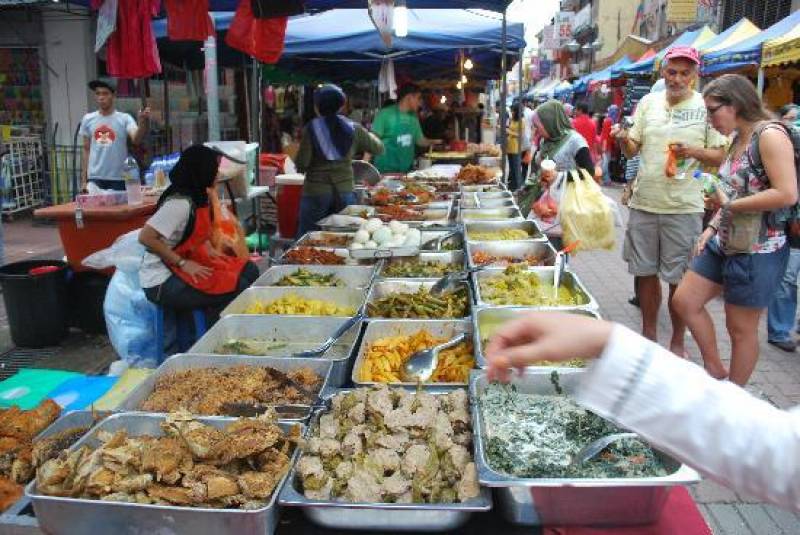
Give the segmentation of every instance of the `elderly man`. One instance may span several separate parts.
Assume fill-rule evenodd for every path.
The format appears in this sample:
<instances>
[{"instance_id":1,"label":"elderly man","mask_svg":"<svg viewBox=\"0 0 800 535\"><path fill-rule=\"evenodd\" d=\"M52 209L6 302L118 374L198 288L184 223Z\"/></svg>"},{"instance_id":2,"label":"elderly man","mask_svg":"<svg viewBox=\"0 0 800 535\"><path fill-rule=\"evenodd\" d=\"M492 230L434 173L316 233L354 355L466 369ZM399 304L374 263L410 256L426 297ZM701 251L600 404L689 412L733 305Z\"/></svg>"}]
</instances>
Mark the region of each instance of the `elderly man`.
<instances>
[{"instance_id":1,"label":"elderly man","mask_svg":"<svg viewBox=\"0 0 800 535\"><path fill-rule=\"evenodd\" d=\"M700 183L690 177L701 164L718 167L724 158L727 139L708 125L703 98L693 88L698 76L699 53L692 47L673 47L665 56L661 69L667 90L646 95L638 105L634 118L634 126L628 131L616 125L610 133L619 140L627 158L640 154L638 181L629 204L630 214L623 254L631 274L637 277L642 319L642 335L656 342L658 315L662 299L661 279L670 285L669 308L673 330L669 350L680 356L686 356L684 338L686 325L673 309L671 301L677 286L686 271L692 246L701 232L704 203ZM667 176L667 157L670 146L677 159L677 171Z\"/></svg>"}]
</instances>

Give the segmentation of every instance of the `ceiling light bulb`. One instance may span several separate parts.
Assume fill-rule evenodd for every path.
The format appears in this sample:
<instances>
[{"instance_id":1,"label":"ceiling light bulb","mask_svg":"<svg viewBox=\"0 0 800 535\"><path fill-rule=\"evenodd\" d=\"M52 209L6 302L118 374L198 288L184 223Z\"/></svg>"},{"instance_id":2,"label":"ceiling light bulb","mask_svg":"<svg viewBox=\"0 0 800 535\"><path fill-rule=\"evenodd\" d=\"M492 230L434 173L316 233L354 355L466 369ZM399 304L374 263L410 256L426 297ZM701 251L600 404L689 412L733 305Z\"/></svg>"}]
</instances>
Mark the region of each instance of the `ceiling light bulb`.
<instances>
[{"instance_id":1,"label":"ceiling light bulb","mask_svg":"<svg viewBox=\"0 0 800 535\"><path fill-rule=\"evenodd\" d=\"M460 80L456 85L457 89L462 89L463 85L463 84Z\"/></svg>"},{"instance_id":2,"label":"ceiling light bulb","mask_svg":"<svg viewBox=\"0 0 800 535\"><path fill-rule=\"evenodd\" d=\"M467 77L466 75L462 75L461 78L461 82L462 84L466 84L468 81Z\"/></svg>"},{"instance_id":3,"label":"ceiling light bulb","mask_svg":"<svg viewBox=\"0 0 800 535\"><path fill-rule=\"evenodd\" d=\"M441 104L446 104L447 100L447 97L444 95L442 95L440 101Z\"/></svg>"},{"instance_id":4,"label":"ceiling light bulb","mask_svg":"<svg viewBox=\"0 0 800 535\"><path fill-rule=\"evenodd\" d=\"M464 69L467 70L471 70L474 66L474 65L471 59L469 58L467 58L464 63Z\"/></svg>"},{"instance_id":5,"label":"ceiling light bulb","mask_svg":"<svg viewBox=\"0 0 800 535\"><path fill-rule=\"evenodd\" d=\"M395 7L393 18L394 24L394 31L396 36L401 38L408 36L408 10L406 6L402 5L399 5Z\"/></svg>"}]
</instances>

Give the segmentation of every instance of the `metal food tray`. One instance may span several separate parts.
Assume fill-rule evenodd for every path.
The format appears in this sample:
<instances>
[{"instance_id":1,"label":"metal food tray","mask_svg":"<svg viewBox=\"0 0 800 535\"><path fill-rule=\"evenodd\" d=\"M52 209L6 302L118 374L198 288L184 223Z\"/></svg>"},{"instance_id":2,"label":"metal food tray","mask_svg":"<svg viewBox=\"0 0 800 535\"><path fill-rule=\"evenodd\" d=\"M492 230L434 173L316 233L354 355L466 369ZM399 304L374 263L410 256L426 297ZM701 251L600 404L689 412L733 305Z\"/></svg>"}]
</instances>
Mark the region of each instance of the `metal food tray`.
<instances>
[{"instance_id":1,"label":"metal food tray","mask_svg":"<svg viewBox=\"0 0 800 535\"><path fill-rule=\"evenodd\" d=\"M493 182L485 184L461 184L460 189L462 193L478 192L482 193L501 192L508 191L504 184L497 180L494 180Z\"/></svg>"},{"instance_id":2,"label":"metal food tray","mask_svg":"<svg viewBox=\"0 0 800 535\"><path fill-rule=\"evenodd\" d=\"M304 269L312 273L324 275L333 274L344 283L344 287L362 289L368 288L375 272L375 266L337 266L315 265L296 265L285 264L271 266L253 283L252 287L276 287L281 278L292 274L300 269ZM335 286L307 286L316 288L335 288ZM293 288L301 288L306 286L285 286Z\"/></svg>"},{"instance_id":3,"label":"metal food tray","mask_svg":"<svg viewBox=\"0 0 800 535\"><path fill-rule=\"evenodd\" d=\"M463 251L450 251L428 252L423 252L419 253L415 259L422 263L450 264L455 265L458 270L464 269L465 255ZM386 269L393 264L403 262L408 262L410 259L402 259L400 260L387 260L380 268L378 272L378 278L402 278L395 276L385 276ZM431 278L429 275L425 277L401 277L410 279Z\"/></svg>"},{"instance_id":4,"label":"metal food tray","mask_svg":"<svg viewBox=\"0 0 800 535\"><path fill-rule=\"evenodd\" d=\"M467 245L467 262L470 267L477 267L478 264L474 261L473 255L480 252L499 257L511 257L522 261L525 257L533 255L544 259L543 266L553 266L555 261L556 251L548 241L495 241L493 242L469 242ZM489 267L505 267L504 265L493 263Z\"/></svg>"},{"instance_id":5,"label":"metal food tray","mask_svg":"<svg viewBox=\"0 0 800 535\"><path fill-rule=\"evenodd\" d=\"M0 533L17 535L42 533L37 519L33 514L27 514L30 510L31 500L27 495L23 495L20 499L0 514ZM78 410L64 413L54 422L34 438L34 443L71 428L87 427L87 433L98 422L111 413L107 411L98 411Z\"/></svg>"},{"instance_id":6,"label":"metal food tray","mask_svg":"<svg viewBox=\"0 0 800 535\"><path fill-rule=\"evenodd\" d=\"M283 265L306 266L313 266L318 265L330 267L363 266L371 266L375 264L375 260L357 260L351 258L349 249L345 248L313 247L314 249L332 252L343 258L344 262L343 264L296 264L287 260L287 256L291 251L296 250L299 246L295 245L284 251L280 258L278 260L278 264Z\"/></svg>"},{"instance_id":7,"label":"metal food tray","mask_svg":"<svg viewBox=\"0 0 800 535\"><path fill-rule=\"evenodd\" d=\"M30 497L42 530L50 535L95 535L99 532L106 533L147 534L166 533L190 533L194 535L215 535L226 533L273 534L277 526L278 516L277 498L288 474L279 482L265 507L253 510L200 508L156 505L49 496L38 493L35 480L26 487L26 496ZM142 413L119 413L108 417L95 427L72 447L71 452L85 445L94 448L99 446L98 431L114 432L124 429L131 436L162 436L161 424L166 416ZM197 418L202 422L221 429L236 418ZM285 433L293 424L278 422ZM295 448L290 465L294 463L299 453L299 448Z\"/></svg>"},{"instance_id":8,"label":"metal food tray","mask_svg":"<svg viewBox=\"0 0 800 535\"><path fill-rule=\"evenodd\" d=\"M295 294L302 298L326 301L342 307L349 307L356 311L364 304L365 290L352 288L306 287L252 287L245 290L230 303L221 313L221 317L237 314L245 314L245 310L252 304L256 302L272 302L288 294ZM304 317L299 315L291 317ZM348 316L335 316L339 318ZM310 317L321 317L319 316L306 316Z\"/></svg>"},{"instance_id":9,"label":"metal food tray","mask_svg":"<svg viewBox=\"0 0 800 535\"><path fill-rule=\"evenodd\" d=\"M459 215L459 219L465 223L469 222L498 221L504 222L511 221L525 221L520 211L516 206L503 208L479 208L475 209L461 208Z\"/></svg>"},{"instance_id":10,"label":"metal food tray","mask_svg":"<svg viewBox=\"0 0 800 535\"><path fill-rule=\"evenodd\" d=\"M324 343L346 320L341 318L325 317L312 317L235 315L222 318L186 353L191 354L213 354L220 355L220 348L225 341L234 338L283 341L289 342L288 347L269 350L269 354L264 356L286 358L301 351L314 349ZM361 331L362 322L358 322L347 332L327 351L319 357L333 363L327 383L330 386L341 386L347 381L349 364ZM224 354L225 358L238 359L238 356Z\"/></svg>"},{"instance_id":11,"label":"metal food tray","mask_svg":"<svg viewBox=\"0 0 800 535\"><path fill-rule=\"evenodd\" d=\"M484 368L488 366L482 342L486 328L486 323L495 323L499 325L513 321L531 312L532 308L524 307L475 307L473 310L472 321L473 343L475 348L476 364L477 368ZM531 371L540 371L549 373L555 369L561 373L565 371L569 372L582 369L573 367L561 366L530 366ZM597 319L601 319L600 313L592 310L574 309L565 312L574 314L583 315Z\"/></svg>"},{"instance_id":12,"label":"metal food tray","mask_svg":"<svg viewBox=\"0 0 800 535\"><path fill-rule=\"evenodd\" d=\"M473 404L472 419L475 450L475 460L481 485L501 488L500 496L507 519L515 523L553 525L626 525L651 523L657 521L672 486L696 483L701 479L696 471L663 453L655 450L670 474L662 477L624 478L520 478L497 472L489 466L485 450L482 415L478 401L488 383L485 370L471 371L469 392ZM526 372L521 375L514 374L511 383L520 393L555 394L549 374ZM561 375L559 384L568 395L575 391L585 372L577 369L574 373Z\"/></svg>"},{"instance_id":13,"label":"metal food tray","mask_svg":"<svg viewBox=\"0 0 800 535\"><path fill-rule=\"evenodd\" d=\"M316 231L308 232L302 236L295 242L294 246L307 246L324 249L343 249L347 247L347 244L343 246L325 245L326 246L312 245L308 245L308 242L312 240L319 240L323 239L327 236L344 237L348 239L347 243L353 240L354 233L350 232L317 231Z\"/></svg>"},{"instance_id":14,"label":"metal food tray","mask_svg":"<svg viewBox=\"0 0 800 535\"><path fill-rule=\"evenodd\" d=\"M367 305L375 302L393 292L406 293L414 293L421 287L428 289L432 288L438 279L434 278L420 279L410 279L395 278L391 279L382 279L375 282L372 287L369 293L366 301ZM474 302L470 285L466 282L461 285L467 290L467 314L462 318L437 318L440 319L469 319L471 316L471 309ZM403 319L401 318L389 318L370 316L368 310L365 310L365 314L368 319ZM409 319L418 319L416 318L406 318Z\"/></svg>"},{"instance_id":15,"label":"metal food tray","mask_svg":"<svg viewBox=\"0 0 800 535\"><path fill-rule=\"evenodd\" d=\"M295 462L281 491L279 502L281 506L303 507L303 512L312 522L329 529L340 529L349 532L359 530L369 530L395 532L410 532L414 531L437 532L455 530L468 521L472 513L489 511L493 507L490 489L481 487L479 496L464 503L444 504L353 503L325 500L312 500L305 497L299 490L299 482ZM316 413L307 429L307 437L313 428L317 426L321 413ZM354 389L328 390L329 398L337 394L350 392ZM425 391L434 394L442 394L452 390L432 388ZM475 452L473 443L473 457Z\"/></svg>"},{"instance_id":16,"label":"metal food tray","mask_svg":"<svg viewBox=\"0 0 800 535\"><path fill-rule=\"evenodd\" d=\"M416 256L420 251L418 246L382 247L367 249L349 250L350 257L359 260L370 259L375 260L392 258Z\"/></svg>"},{"instance_id":17,"label":"metal food tray","mask_svg":"<svg viewBox=\"0 0 800 535\"><path fill-rule=\"evenodd\" d=\"M497 307L524 307L539 310L553 310L566 311L574 309L582 309L597 310L600 306L573 271L565 270L561 278L561 285L569 289L581 297L584 303L579 305L545 306L518 304L503 305L484 301L479 283L486 279L502 275L505 268L488 268L471 275L475 290L476 304L480 306ZM554 267L532 267L525 271L535 273L545 284L553 286L555 273Z\"/></svg>"},{"instance_id":18,"label":"metal food tray","mask_svg":"<svg viewBox=\"0 0 800 535\"><path fill-rule=\"evenodd\" d=\"M496 240L492 241L542 241L547 242L548 238L544 235L538 226L534 221L527 220L523 221L495 221L469 222L465 224L465 239L469 242L479 241L469 235L473 232L495 232L510 229L520 229L525 231L529 237L523 240Z\"/></svg>"},{"instance_id":19,"label":"metal food tray","mask_svg":"<svg viewBox=\"0 0 800 535\"><path fill-rule=\"evenodd\" d=\"M214 355L192 354L178 354L169 358L131 392L119 405L118 411L142 411L140 407L154 391L157 380L163 376L173 373L194 369L216 368L221 369L245 365L248 366L264 368L268 367L286 373L302 367L309 368L322 378L318 393L318 398L326 388L333 362L325 359L265 357ZM306 410L298 409L299 420L305 420L311 413L311 405L302 405ZM205 416L224 417L224 415L198 415ZM181 407L174 407L169 410L177 410Z\"/></svg>"},{"instance_id":20,"label":"metal food tray","mask_svg":"<svg viewBox=\"0 0 800 535\"><path fill-rule=\"evenodd\" d=\"M369 345L378 339L400 335L407 336L413 335L419 331L424 330L439 338L451 339L461 333L471 334L472 327L469 321L465 320L405 320L387 319L372 321L368 324L360 343L352 374L352 382L358 386L369 386L383 383L360 380L358 373L366 357L366 353ZM467 383L431 383L424 383L423 387L437 386L441 387L456 386L465 387ZM415 387L417 382L400 382L396 383L385 383L391 386L404 386Z\"/></svg>"},{"instance_id":21,"label":"metal food tray","mask_svg":"<svg viewBox=\"0 0 800 535\"><path fill-rule=\"evenodd\" d=\"M476 200L469 195L467 195L461 198L460 205L461 209L480 210L487 209L518 208L516 203L511 197L503 198Z\"/></svg>"},{"instance_id":22,"label":"metal food tray","mask_svg":"<svg viewBox=\"0 0 800 535\"><path fill-rule=\"evenodd\" d=\"M429 242L452 232L453 231L441 230L423 230L421 232L421 246ZM464 241L463 232L459 232L444 240L442 245L449 244L455 245L457 251L464 248Z\"/></svg>"}]
</instances>

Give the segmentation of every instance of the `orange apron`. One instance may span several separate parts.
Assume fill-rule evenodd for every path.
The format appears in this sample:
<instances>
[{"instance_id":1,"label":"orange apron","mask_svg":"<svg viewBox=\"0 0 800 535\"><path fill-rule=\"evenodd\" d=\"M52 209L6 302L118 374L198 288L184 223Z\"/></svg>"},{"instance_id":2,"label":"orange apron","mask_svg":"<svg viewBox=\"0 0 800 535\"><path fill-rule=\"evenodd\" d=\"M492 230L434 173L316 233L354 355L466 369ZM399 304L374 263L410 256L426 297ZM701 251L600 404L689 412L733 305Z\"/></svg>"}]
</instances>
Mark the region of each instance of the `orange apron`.
<instances>
[{"instance_id":1,"label":"orange apron","mask_svg":"<svg viewBox=\"0 0 800 535\"><path fill-rule=\"evenodd\" d=\"M201 207L196 209L195 222L193 231L187 240L173 250L187 260L191 260L212 270L212 275L205 279L193 278L182 270L174 266L169 266L172 272L188 285L206 294L217 295L230 293L237 289L240 274L248 261L248 257L222 255L216 256L208 254L207 248L212 247L211 243L213 230L211 218L211 212L209 207Z\"/></svg>"}]
</instances>

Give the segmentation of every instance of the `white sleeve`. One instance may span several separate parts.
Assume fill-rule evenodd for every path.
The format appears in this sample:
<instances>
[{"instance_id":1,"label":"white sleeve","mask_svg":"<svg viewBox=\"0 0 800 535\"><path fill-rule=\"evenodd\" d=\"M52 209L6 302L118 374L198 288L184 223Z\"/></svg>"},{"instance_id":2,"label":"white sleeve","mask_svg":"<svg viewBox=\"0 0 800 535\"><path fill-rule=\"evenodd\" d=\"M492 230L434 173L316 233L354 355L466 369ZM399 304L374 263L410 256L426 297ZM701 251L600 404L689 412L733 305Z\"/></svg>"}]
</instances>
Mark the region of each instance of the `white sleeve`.
<instances>
[{"instance_id":1,"label":"white sleeve","mask_svg":"<svg viewBox=\"0 0 800 535\"><path fill-rule=\"evenodd\" d=\"M86 114L82 119L80 125L79 134L83 137L87 138L91 138L92 134L89 129L88 120L90 115Z\"/></svg>"},{"instance_id":2,"label":"white sleeve","mask_svg":"<svg viewBox=\"0 0 800 535\"><path fill-rule=\"evenodd\" d=\"M800 413L795 409L784 411L754 397L733 383L713 379L700 367L673 354L624 327L617 325L603 354L590 368L578 392L577 400L587 408L621 426L635 431L652 444L711 478L737 491L800 512Z\"/></svg>"},{"instance_id":3,"label":"white sleeve","mask_svg":"<svg viewBox=\"0 0 800 535\"><path fill-rule=\"evenodd\" d=\"M130 114L124 113L124 117L125 129L129 136L132 137L134 136L138 128L138 124Z\"/></svg>"},{"instance_id":4,"label":"white sleeve","mask_svg":"<svg viewBox=\"0 0 800 535\"><path fill-rule=\"evenodd\" d=\"M191 208L189 201L182 199L172 199L165 202L146 223L160 234L164 238L168 239L179 231L183 231L189 219Z\"/></svg>"}]
</instances>

